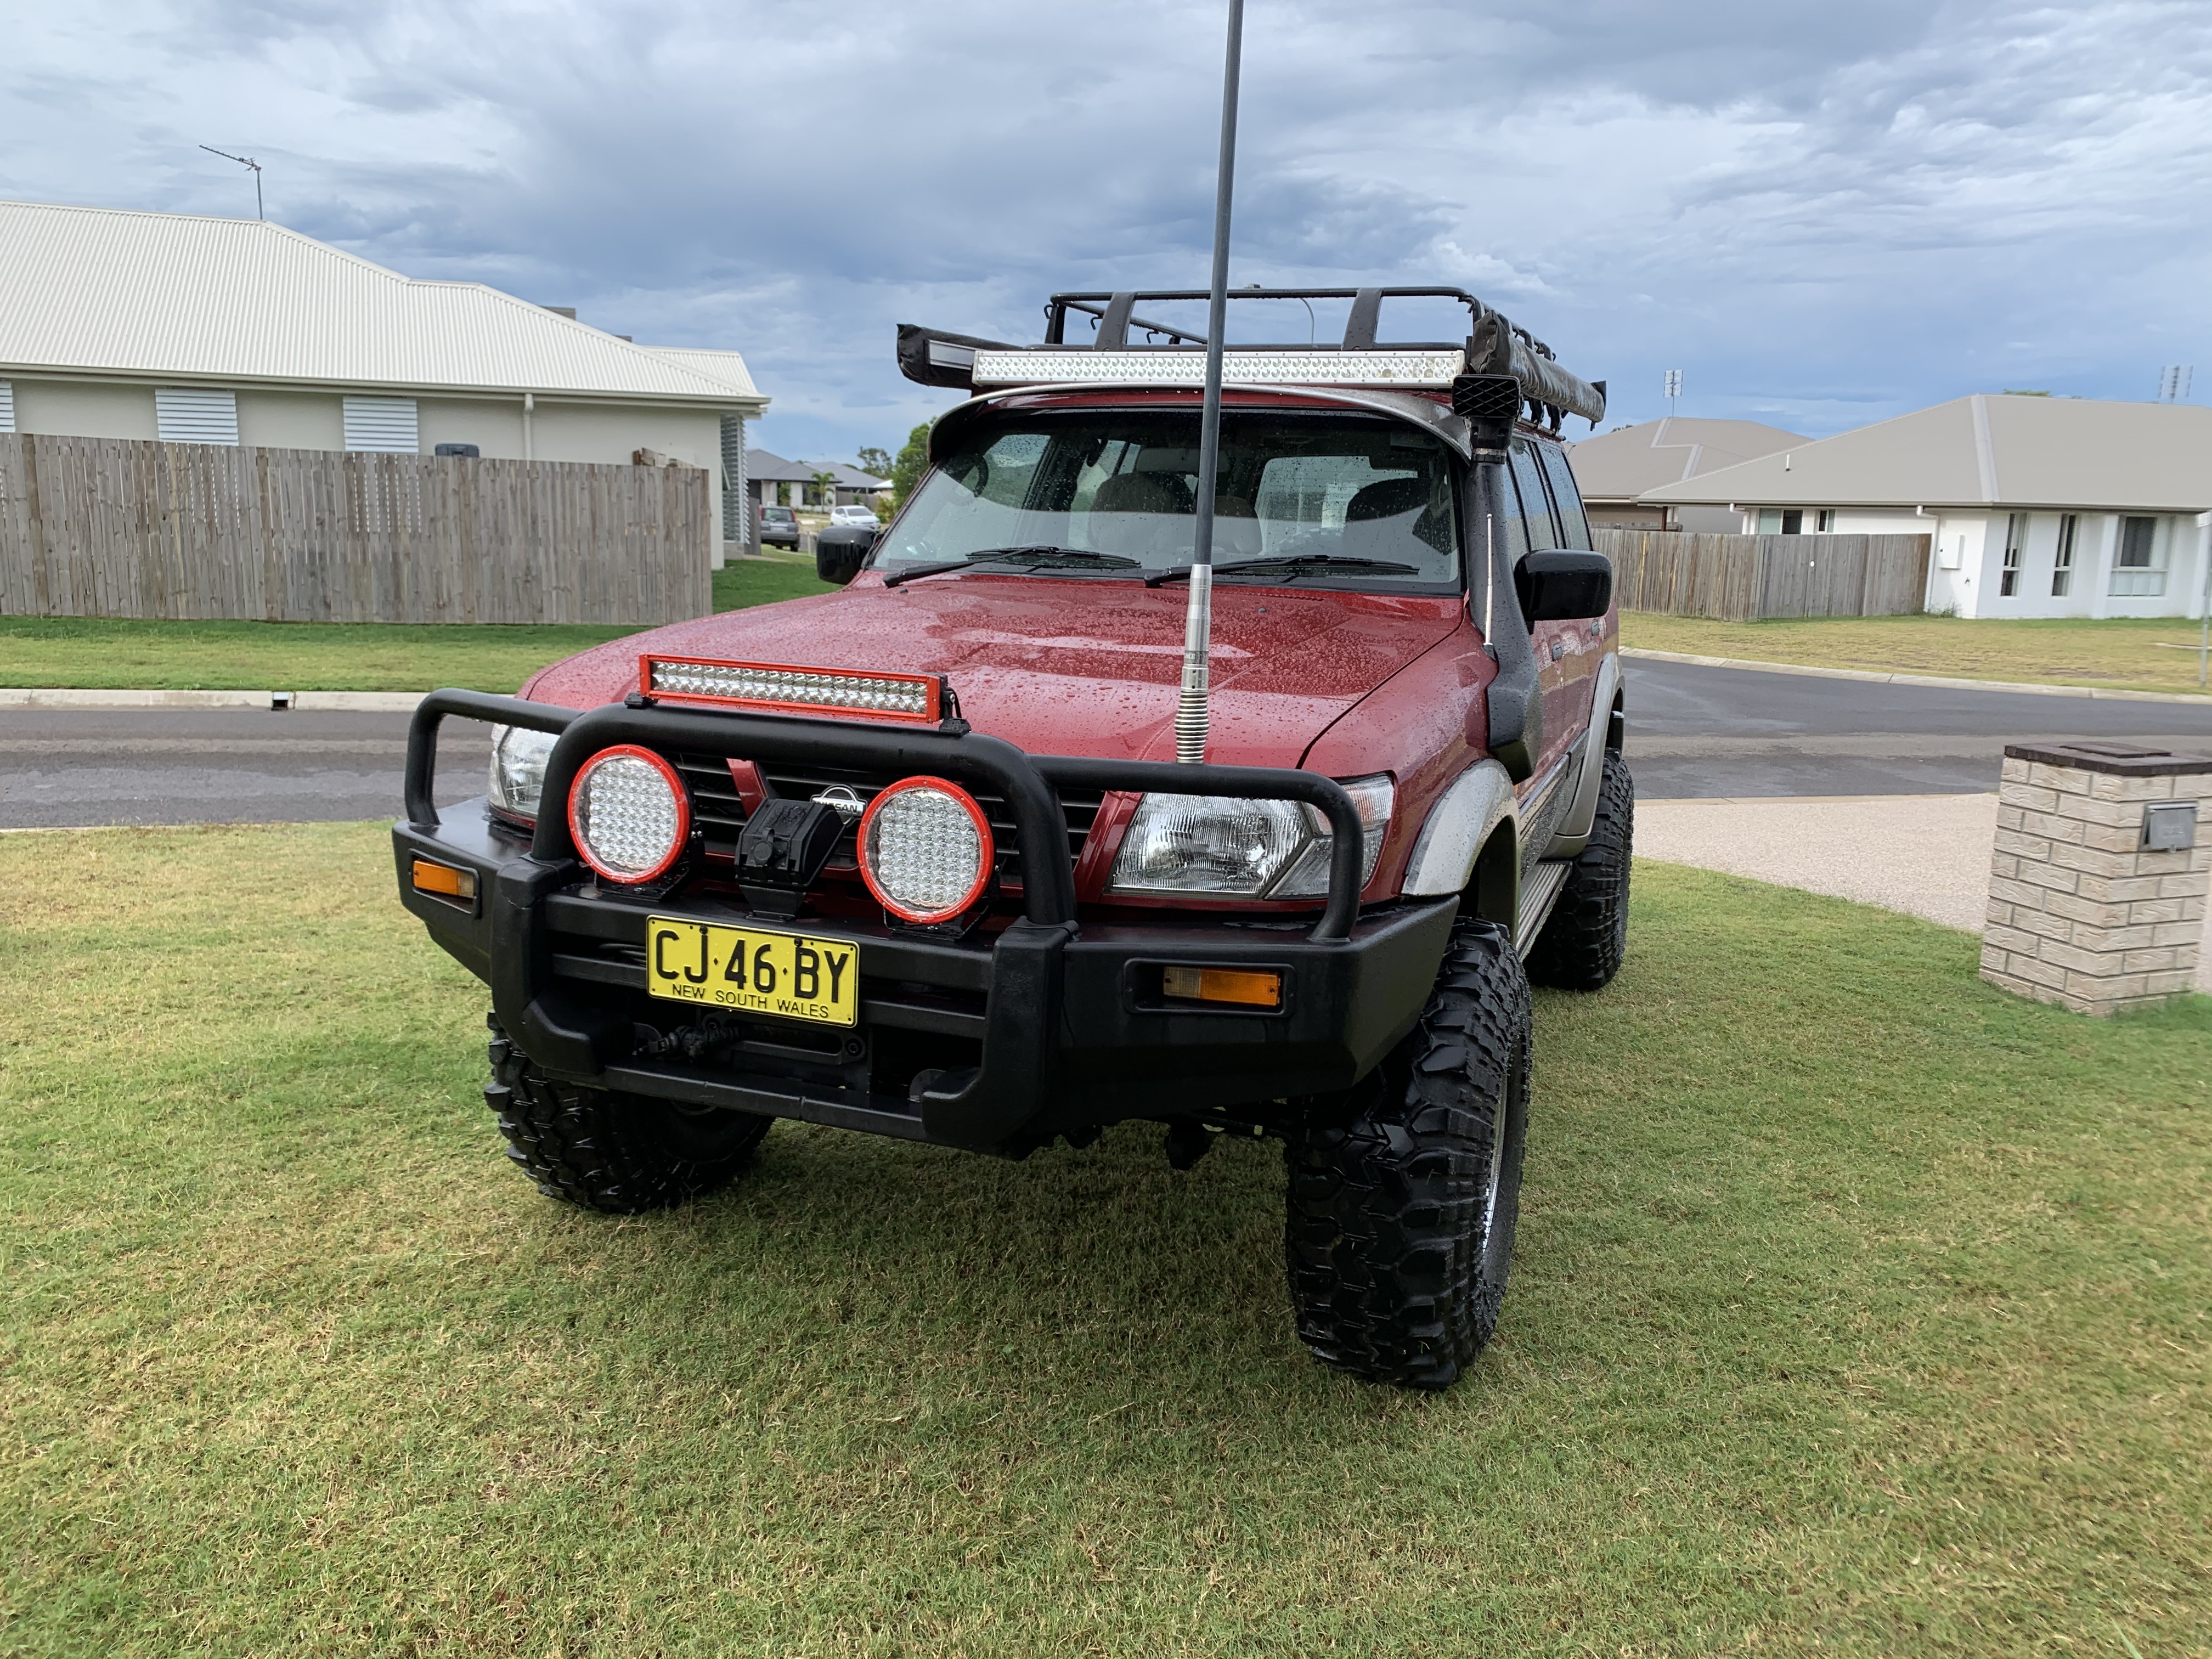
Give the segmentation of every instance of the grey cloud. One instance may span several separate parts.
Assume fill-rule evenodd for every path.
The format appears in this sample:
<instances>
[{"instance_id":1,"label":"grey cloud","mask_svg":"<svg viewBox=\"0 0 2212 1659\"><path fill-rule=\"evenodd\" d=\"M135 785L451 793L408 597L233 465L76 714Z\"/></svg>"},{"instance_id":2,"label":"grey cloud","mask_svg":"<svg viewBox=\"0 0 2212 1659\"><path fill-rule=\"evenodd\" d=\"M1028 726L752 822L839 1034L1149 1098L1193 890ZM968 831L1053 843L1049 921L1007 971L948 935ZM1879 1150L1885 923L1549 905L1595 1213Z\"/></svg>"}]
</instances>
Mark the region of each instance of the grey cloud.
<instances>
[{"instance_id":1,"label":"grey cloud","mask_svg":"<svg viewBox=\"0 0 2212 1659\"><path fill-rule=\"evenodd\" d=\"M1622 417L1656 413L1659 369L1685 367L1700 413L1780 412L1817 431L2007 380L2146 397L2159 362L2206 356L2204 181L2212 146L2212 21L2191 0L2100 0L2064 9L1986 0L1945 4L1504 0L1479 15L1455 3L1265 0L1251 9L1237 254L1238 281L1463 281L1552 339L1571 365L1613 380ZM641 337L745 349L796 451L886 441L939 399L898 380L888 360L890 325L915 319L1020 337L1053 286L1184 285L1202 280L1209 228L1221 9L1156 0L1112 11L970 0L930 6L655 3L477 6L270 0L248 7L140 0L81 19L44 17L0 72L0 191L44 198L236 212L237 181L190 145L216 133L270 161L271 208L289 223L415 274L480 278Z\"/></svg>"}]
</instances>

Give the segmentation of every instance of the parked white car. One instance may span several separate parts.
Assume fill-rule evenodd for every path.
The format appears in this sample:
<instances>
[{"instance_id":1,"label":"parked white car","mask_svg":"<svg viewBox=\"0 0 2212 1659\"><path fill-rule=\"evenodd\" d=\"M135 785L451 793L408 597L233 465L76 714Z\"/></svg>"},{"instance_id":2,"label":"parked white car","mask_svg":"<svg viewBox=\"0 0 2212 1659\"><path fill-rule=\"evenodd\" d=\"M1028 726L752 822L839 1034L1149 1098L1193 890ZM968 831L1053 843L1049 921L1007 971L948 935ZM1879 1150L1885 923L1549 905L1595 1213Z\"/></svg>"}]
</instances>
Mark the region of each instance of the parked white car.
<instances>
[{"instance_id":1,"label":"parked white car","mask_svg":"<svg viewBox=\"0 0 2212 1659\"><path fill-rule=\"evenodd\" d=\"M834 506L830 513L830 521L833 526L853 526L868 528L878 527L879 521L872 508L859 504Z\"/></svg>"}]
</instances>

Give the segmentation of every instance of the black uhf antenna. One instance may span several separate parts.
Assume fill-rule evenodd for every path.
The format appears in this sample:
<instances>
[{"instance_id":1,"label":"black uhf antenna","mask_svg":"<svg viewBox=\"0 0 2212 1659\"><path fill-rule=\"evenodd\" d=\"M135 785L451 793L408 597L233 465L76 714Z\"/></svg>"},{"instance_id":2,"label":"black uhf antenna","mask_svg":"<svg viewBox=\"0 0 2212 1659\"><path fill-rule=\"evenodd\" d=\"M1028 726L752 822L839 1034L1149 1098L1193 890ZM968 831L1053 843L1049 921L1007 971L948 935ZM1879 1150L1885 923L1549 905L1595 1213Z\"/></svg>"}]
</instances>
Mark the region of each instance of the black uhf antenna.
<instances>
[{"instance_id":1,"label":"black uhf antenna","mask_svg":"<svg viewBox=\"0 0 2212 1659\"><path fill-rule=\"evenodd\" d=\"M1233 179L1243 0L1230 0L1229 7L1199 465L1194 518L1194 541L1181 690L1175 724L1177 762L1194 764L1203 763L1210 729L1210 636L1212 555L1218 464Z\"/></svg>"},{"instance_id":2,"label":"black uhf antenna","mask_svg":"<svg viewBox=\"0 0 2212 1659\"><path fill-rule=\"evenodd\" d=\"M263 209L262 184L261 176L263 169L261 164L252 158L232 155L202 143L199 148L222 157L239 163L251 170L253 175L256 193L257 219L266 219Z\"/></svg>"}]
</instances>

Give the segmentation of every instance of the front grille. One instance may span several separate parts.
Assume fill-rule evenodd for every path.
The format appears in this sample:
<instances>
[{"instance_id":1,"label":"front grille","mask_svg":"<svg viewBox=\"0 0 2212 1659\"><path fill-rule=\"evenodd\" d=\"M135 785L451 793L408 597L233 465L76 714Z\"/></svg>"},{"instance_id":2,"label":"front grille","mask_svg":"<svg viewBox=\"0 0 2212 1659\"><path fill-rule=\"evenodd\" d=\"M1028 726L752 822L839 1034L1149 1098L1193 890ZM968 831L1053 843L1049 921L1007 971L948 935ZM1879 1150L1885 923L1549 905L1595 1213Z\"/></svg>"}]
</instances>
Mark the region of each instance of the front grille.
<instances>
[{"instance_id":1,"label":"front grille","mask_svg":"<svg viewBox=\"0 0 2212 1659\"><path fill-rule=\"evenodd\" d=\"M865 805L884 788L911 774L827 767L763 764L761 769L769 793L780 797L810 799L832 785L847 785ZM970 787L970 791L988 820L999 853L997 866L1002 880L1019 880L1019 850L1013 812L1002 797ZM1068 830L1068 855L1072 863L1079 857L1103 801L1102 792L1062 788L1059 793ZM833 862L851 863L856 860L857 823L848 827L831 858Z\"/></svg>"},{"instance_id":2,"label":"front grille","mask_svg":"<svg viewBox=\"0 0 2212 1659\"><path fill-rule=\"evenodd\" d=\"M738 838L746 815L726 761L718 757L681 752L672 758L690 795L693 822L703 835L708 854L734 859Z\"/></svg>"}]
</instances>

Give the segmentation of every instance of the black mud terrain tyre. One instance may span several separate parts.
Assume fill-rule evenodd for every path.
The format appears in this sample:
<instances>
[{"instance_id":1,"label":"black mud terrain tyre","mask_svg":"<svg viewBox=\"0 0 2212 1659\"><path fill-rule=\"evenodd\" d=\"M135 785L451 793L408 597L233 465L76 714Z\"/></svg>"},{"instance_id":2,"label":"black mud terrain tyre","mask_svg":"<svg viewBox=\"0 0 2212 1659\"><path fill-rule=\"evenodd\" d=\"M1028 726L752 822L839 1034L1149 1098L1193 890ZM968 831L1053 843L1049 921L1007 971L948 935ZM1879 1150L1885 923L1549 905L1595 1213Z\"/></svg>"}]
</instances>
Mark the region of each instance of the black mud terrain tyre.
<instances>
[{"instance_id":1,"label":"black mud terrain tyre","mask_svg":"<svg viewBox=\"0 0 2212 1659\"><path fill-rule=\"evenodd\" d=\"M588 1088L548 1078L495 1028L489 1049L494 1080L483 1091L507 1144L507 1156L526 1172L542 1194L590 1209L615 1213L635 1213L677 1204L720 1188L743 1168L774 1121L767 1116L717 1109L697 1109L648 1097Z\"/></svg>"},{"instance_id":2,"label":"black mud terrain tyre","mask_svg":"<svg viewBox=\"0 0 2212 1659\"><path fill-rule=\"evenodd\" d=\"M1618 750L1604 750L1597 807L1589 841L1577 859L1527 961L1530 981L1550 988L1586 992L1599 990L1614 978L1624 959L1627 933L1634 810L1633 783L1627 766Z\"/></svg>"},{"instance_id":3,"label":"black mud terrain tyre","mask_svg":"<svg viewBox=\"0 0 2212 1659\"><path fill-rule=\"evenodd\" d=\"M1528 986L1508 932L1494 924L1468 920L1456 925L1419 1024L1368 1079L1340 1095L1313 1097L1303 1122L1287 1138L1289 1283L1300 1336L1319 1360L1376 1381L1436 1390L1453 1383L1492 1334L1505 1291L1517 1212L1526 1131L1532 1048Z\"/></svg>"}]
</instances>

